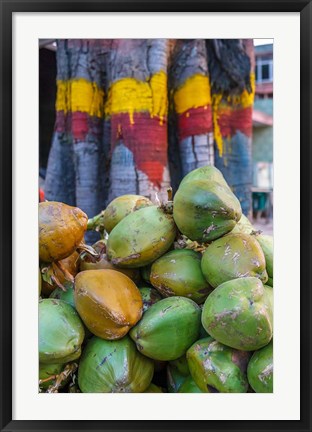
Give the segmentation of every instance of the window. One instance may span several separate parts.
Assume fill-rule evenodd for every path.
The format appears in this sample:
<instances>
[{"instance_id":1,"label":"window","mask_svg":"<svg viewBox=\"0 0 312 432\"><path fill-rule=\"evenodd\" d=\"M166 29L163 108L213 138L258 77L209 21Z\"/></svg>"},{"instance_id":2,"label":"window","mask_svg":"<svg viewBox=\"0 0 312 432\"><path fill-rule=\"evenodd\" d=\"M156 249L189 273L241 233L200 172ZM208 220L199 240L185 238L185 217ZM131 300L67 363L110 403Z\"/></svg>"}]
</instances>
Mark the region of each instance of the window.
<instances>
[{"instance_id":1,"label":"window","mask_svg":"<svg viewBox=\"0 0 312 432\"><path fill-rule=\"evenodd\" d=\"M256 60L256 66L255 70L256 76L256 81L257 83L261 83L272 82L273 80L273 59L264 59L260 57L259 56Z\"/></svg>"}]
</instances>

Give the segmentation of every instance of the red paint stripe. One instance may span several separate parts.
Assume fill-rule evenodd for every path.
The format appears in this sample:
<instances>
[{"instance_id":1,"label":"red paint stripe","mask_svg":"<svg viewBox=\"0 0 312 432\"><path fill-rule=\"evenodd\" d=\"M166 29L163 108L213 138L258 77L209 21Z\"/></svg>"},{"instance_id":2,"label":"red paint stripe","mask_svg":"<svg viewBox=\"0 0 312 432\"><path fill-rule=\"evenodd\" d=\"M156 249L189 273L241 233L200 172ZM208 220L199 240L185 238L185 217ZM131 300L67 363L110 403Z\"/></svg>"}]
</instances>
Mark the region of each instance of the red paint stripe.
<instances>
[{"instance_id":1,"label":"red paint stripe","mask_svg":"<svg viewBox=\"0 0 312 432\"><path fill-rule=\"evenodd\" d=\"M63 133L68 132L70 131L71 123L69 120L69 113L65 114L64 111L56 111L56 118L54 127L54 131L57 132Z\"/></svg>"},{"instance_id":2,"label":"red paint stripe","mask_svg":"<svg viewBox=\"0 0 312 432\"><path fill-rule=\"evenodd\" d=\"M238 130L247 136L251 138L252 132L252 107L247 108L240 108L236 109L226 108L221 108L218 113L218 122L220 129L222 137L230 137L235 135Z\"/></svg>"},{"instance_id":3,"label":"red paint stripe","mask_svg":"<svg viewBox=\"0 0 312 432\"><path fill-rule=\"evenodd\" d=\"M133 118L133 124L131 124L129 114L116 114L111 117L112 152L118 142L122 141L125 146L133 153L135 163L139 170L145 173L153 184L159 188L162 182L164 169L167 165L168 161L167 154L167 122L160 123L160 119L156 117L151 117L149 113L134 113Z\"/></svg>"},{"instance_id":4,"label":"red paint stripe","mask_svg":"<svg viewBox=\"0 0 312 432\"><path fill-rule=\"evenodd\" d=\"M45 196L44 192L40 187L39 190L39 202L44 202L45 200Z\"/></svg>"},{"instance_id":5,"label":"red paint stripe","mask_svg":"<svg viewBox=\"0 0 312 432\"><path fill-rule=\"evenodd\" d=\"M211 106L207 105L206 109L203 107L193 108L189 110L185 113L178 115L178 131L180 139L195 135L200 135L212 132L213 128L212 117L212 111Z\"/></svg>"},{"instance_id":6,"label":"red paint stripe","mask_svg":"<svg viewBox=\"0 0 312 432\"><path fill-rule=\"evenodd\" d=\"M72 128L72 132L74 139L76 139L83 140L86 136L89 130L89 117L87 113L79 112L75 112L71 113Z\"/></svg>"},{"instance_id":7,"label":"red paint stripe","mask_svg":"<svg viewBox=\"0 0 312 432\"><path fill-rule=\"evenodd\" d=\"M66 115L63 111L57 111L56 116L55 131L60 132L71 132L75 140L84 141L86 138L87 134L100 138L102 131L102 126L103 120L94 116L90 116L86 113L80 112L67 113Z\"/></svg>"}]
</instances>

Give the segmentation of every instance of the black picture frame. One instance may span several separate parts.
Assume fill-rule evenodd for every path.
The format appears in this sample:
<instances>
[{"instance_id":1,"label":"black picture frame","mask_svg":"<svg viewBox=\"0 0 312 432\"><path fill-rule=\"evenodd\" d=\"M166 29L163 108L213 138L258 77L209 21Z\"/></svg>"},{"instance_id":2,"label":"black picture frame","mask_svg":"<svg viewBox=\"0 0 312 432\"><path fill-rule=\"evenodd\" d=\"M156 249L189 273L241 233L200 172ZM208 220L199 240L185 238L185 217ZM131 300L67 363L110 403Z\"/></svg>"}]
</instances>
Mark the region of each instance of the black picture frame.
<instances>
[{"instance_id":1,"label":"black picture frame","mask_svg":"<svg viewBox=\"0 0 312 432\"><path fill-rule=\"evenodd\" d=\"M312 267L311 256L311 169L312 165L311 150L312 139L311 132L312 115L311 110L312 95L311 91L312 13L312 0L235 0L149 1L145 0L129 1L115 1L95 0L91 1L67 0L44 1L40 0L22 1L0 0L1 10L1 94L0 98L1 116L0 128L1 138L0 152L1 170L1 181L0 266L1 289L0 294L1 316L1 361L0 366L1 388L1 431L67 431L71 430L82 431L92 430L119 431L142 430L164 431L168 430L251 431L311 431L311 413L312 409L311 394L311 348L312 344L311 325L311 271ZM17 12L91 12L89 11L134 12L300 12L300 105L301 109L300 130L300 150L301 214L300 218L301 230L300 262L301 298L300 338L301 346L301 419L297 421L180 421L47 421L12 421L12 240L12 98L12 13ZM291 378L288 389L291 391ZM291 248L291 232L289 240Z\"/></svg>"}]
</instances>

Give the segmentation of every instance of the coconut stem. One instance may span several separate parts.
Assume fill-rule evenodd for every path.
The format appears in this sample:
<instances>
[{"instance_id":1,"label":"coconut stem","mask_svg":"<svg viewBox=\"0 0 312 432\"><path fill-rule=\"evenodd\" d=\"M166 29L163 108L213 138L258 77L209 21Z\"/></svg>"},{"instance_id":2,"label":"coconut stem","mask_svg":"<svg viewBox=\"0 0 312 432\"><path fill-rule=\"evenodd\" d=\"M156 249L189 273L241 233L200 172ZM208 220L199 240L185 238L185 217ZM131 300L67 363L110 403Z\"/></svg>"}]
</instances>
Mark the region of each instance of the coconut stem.
<instances>
[{"instance_id":1,"label":"coconut stem","mask_svg":"<svg viewBox=\"0 0 312 432\"><path fill-rule=\"evenodd\" d=\"M175 249L189 249L194 251L197 252L203 253L208 248L209 244L207 243L199 243L196 241L192 241L188 239L185 236L181 235L176 239L175 245Z\"/></svg>"},{"instance_id":2,"label":"coconut stem","mask_svg":"<svg viewBox=\"0 0 312 432\"><path fill-rule=\"evenodd\" d=\"M67 364L64 370L58 375L56 375L56 382L47 389L47 393L58 393L58 391L64 381L72 374L76 371L78 367L78 363L70 363L72 364ZM40 385L40 380L39 383Z\"/></svg>"},{"instance_id":3,"label":"coconut stem","mask_svg":"<svg viewBox=\"0 0 312 432\"><path fill-rule=\"evenodd\" d=\"M40 385L46 382L51 381L57 378L59 376L57 375L52 375L47 378L45 379L40 379L39 381L39 385Z\"/></svg>"},{"instance_id":4,"label":"coconut stem","mask_svg":"<svg viewBox=\"0 0 312 432\"><path fill-rule=\"evenodd\" d=\"M104 224L104 216L105 210L103 210L97 215L92 218L89 219L87 225L87 230L94 230L100 232L101 234L104 233L105 229Z\"/></svg>"},{"instance_id":5,"label":"coconut stem","mask_svg":"<svg viewBox=\"0 0 312 432\"><path fill-rule=\"evenodd\" d=\"M161 206L160 206L163 211L168 214L173 214L173 192L172 187L169 187L167 190L167 194L168 198L167 202L162 203Z\"/></svg>"},{"instance_id":6,"label":"coconut stem","mask_svg":"<svg viewBox=\"0 0 312 432\"><path fill-rule=\"evenodd\" d=\"M260 230L252 230L250 234L250 235L255 236L257 236L261 234L263 232Z\"/></svg>"},{"instance_id":7,"label":"coconut stem","mask_svg":"<svg viewBox=\"0 0 312 432\"><path fill-rule=\"evenodd\" d=\"M173 191L172 187L170 187L167 189L168 201L172 201L173 199Z\"/></svg>"},{"instance_id":8,"label":"coconut stem","mask_svg":"<svg viewBox=\"0 0 312 432\"><path fill-rule=\"evenodd\" d=\"M66 292L66 289L59 280L55 274L55 269L54 267L55 263L53 263L46 267L41 268L41 272L42 278L45 282L52 286L55 285L61 289Z\"/></svg>"},{"instance_id":9,"label":"coconut stem","mask_svg":"<svg viewBox=\"0 0 312 432\"><path fill-rule=\"evenodd\" d=\"M53 263L55 264L55 266L62 272L66 280L71 281L69 282L74 283L74 278L72 274L67 270L61 262L62 261L57 261Z\"/></svg>"},{"instance_id":10,"label":"coconut stem","mask_svg":"<svg viewBox=\"0 0 312 432\"><path fill-rule=\"evenodd\" d=\"M92 246L87 245L83 243L81 243L77 248L77 252L79 253L84 252L90 256L96 259L96 260L100 259L100 254L97 252L95 250Z\"/></svg>"},{"instance_id":11,"label":"coconut stem","mask_svg":"<svg viewBox=\"0 0 312 432\"><path fill-rule=\"evenodd\" d=\"M95 252L94 248L85 244L82 243L78 246L77 251L79 254L79 259L80 261L84 261L86 257L88 262L96 263L96 262L100 261L102 255L96 251Z\"/></svg>"},{"instance_id":12,"label":"coconut stem","mask_svg":"<svg viewBox=\"0 0 312 432\"><path fill-rule=\"evenodd\" d=\"M53 276L52 274L51 279L52 283L51 286L54 282L54 284L65 292L68 290L63 286L63 285L54 274Z\"/></svg>"}]
</instances>

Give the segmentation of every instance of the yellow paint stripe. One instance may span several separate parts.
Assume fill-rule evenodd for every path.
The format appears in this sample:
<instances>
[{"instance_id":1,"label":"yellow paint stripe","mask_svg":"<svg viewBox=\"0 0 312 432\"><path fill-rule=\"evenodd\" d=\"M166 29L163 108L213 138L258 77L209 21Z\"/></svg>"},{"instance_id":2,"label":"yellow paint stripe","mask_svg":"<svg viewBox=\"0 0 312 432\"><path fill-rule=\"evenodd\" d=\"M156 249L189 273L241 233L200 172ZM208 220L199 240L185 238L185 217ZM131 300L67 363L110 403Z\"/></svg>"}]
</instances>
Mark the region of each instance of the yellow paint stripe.
<instances>
[{"instance_id":1,"label":"yellow paint stripe","mask_svg":"<svg viewBox=\"0 0 312 432\"><path fill-rule=\"evenodd\" d=\"M252 92L250 93L245 89L241 94L237 95L225 97L221 94L211 94L210 82L207 76L197 74L188 78L179 89L174 92L174 103L175 109L178 114L186 113L192 108L196 108L209 105L212 105L212 112L214 131L214 138L221 158L223 154L223 140L218 120L219 110L230 106L229 110L236 106L242 108L247 108L253 105L254 101L255 85L255 77L252 73L250 77Z\"/></svg>"},{"instance_id":2,"label":"yellow paint stripe","mask_svg":"<svg viewBox=\"0 0 312 432\"><path fill-rule=\"evenodd\" d=\"M218 113L220 105L222 99L222 95L220 94L214 94L212 97L212 118L213 122L214 138L217 148L218 148L219 156L222 157L223 153L223 141L221 132L220 127L218 121Z\"/></svg>"},{"instance_id":3,"label":"yellow paint stripe","mask_svg":"<svg viewBox=\"0 0 312 432\"><path fill-rule=\"evenodd\" d=\"M211 94L209 78L207 76L196 74L186 79L186 80L181 87L177 89L174 93L174 101L175 109L178 114L181 114L186 112L192 108L196 108L206 106L211 104Z\"/></svg>"},{"instance_id":4,"label":"yellow paint stripe","mask_svg":"<svg viewBox=\"0 0 312 432\"><path fill-rule=\"evenodd\" d=\"M63 80L58 80L57 82L56 111L73 112L78 111L87 113L91 116L102 117L104 108L104 90L95 83L82 78L67 81Z\"/></svg>"},{"instance_id":5,"label":"yellow paint stripe","mask_svg":"<svg viewBox=\"0 0 312 432\"><path fill-rule=\"evenodd\" d=\"M165 72L160 71L152 76L149 81L140 81L133 78L124 78L113 83L109 89L107 100L105 107L105 114L108 116L121 113L129 113L131 123L135 122L132 115L136 112L149 112L152 117L156 116L160 118L161 121L167 115L168 109L167 86L167 76Z\"/></svg>"},{"instance_id":6,"label":"yellow paint stripe","mask_svg":"<svg viewBox=\"0 0 312 432\"><path fill-rule=\"evenodd\" d=\"M226 98L223 100L221 96L221 99L222 100L219 104L220 107L230 105L234 106L236 105L241 108L247 108L253 105L254 101L255 87L255 74L253 73L249 75L251 76L250 77L251 88L252 90L250 94L245 88L242 93L238 95L231 95ZM215 95L218 101L221 95Z\"/></svg>"},{"instance_id":7,"label":"yellow paint stripe","mask_svg":"<svg viewBox=\"0 0 312 432\"><path fill-rule=\"evenodd\" d=\"M220 128L218 121L219 115L220 110L231 107L233 108L236 106L240 108L248 108L253 105L254 101L255 89L255 73L250 73L250 80L252 90L250 94L246 89L239 95L225 97L224 99L222 94L212 94L212 112L214 131L214 137L218 150L220 157L222 157L223 153L223 140Z\"/></svg>"}]
</instances>

